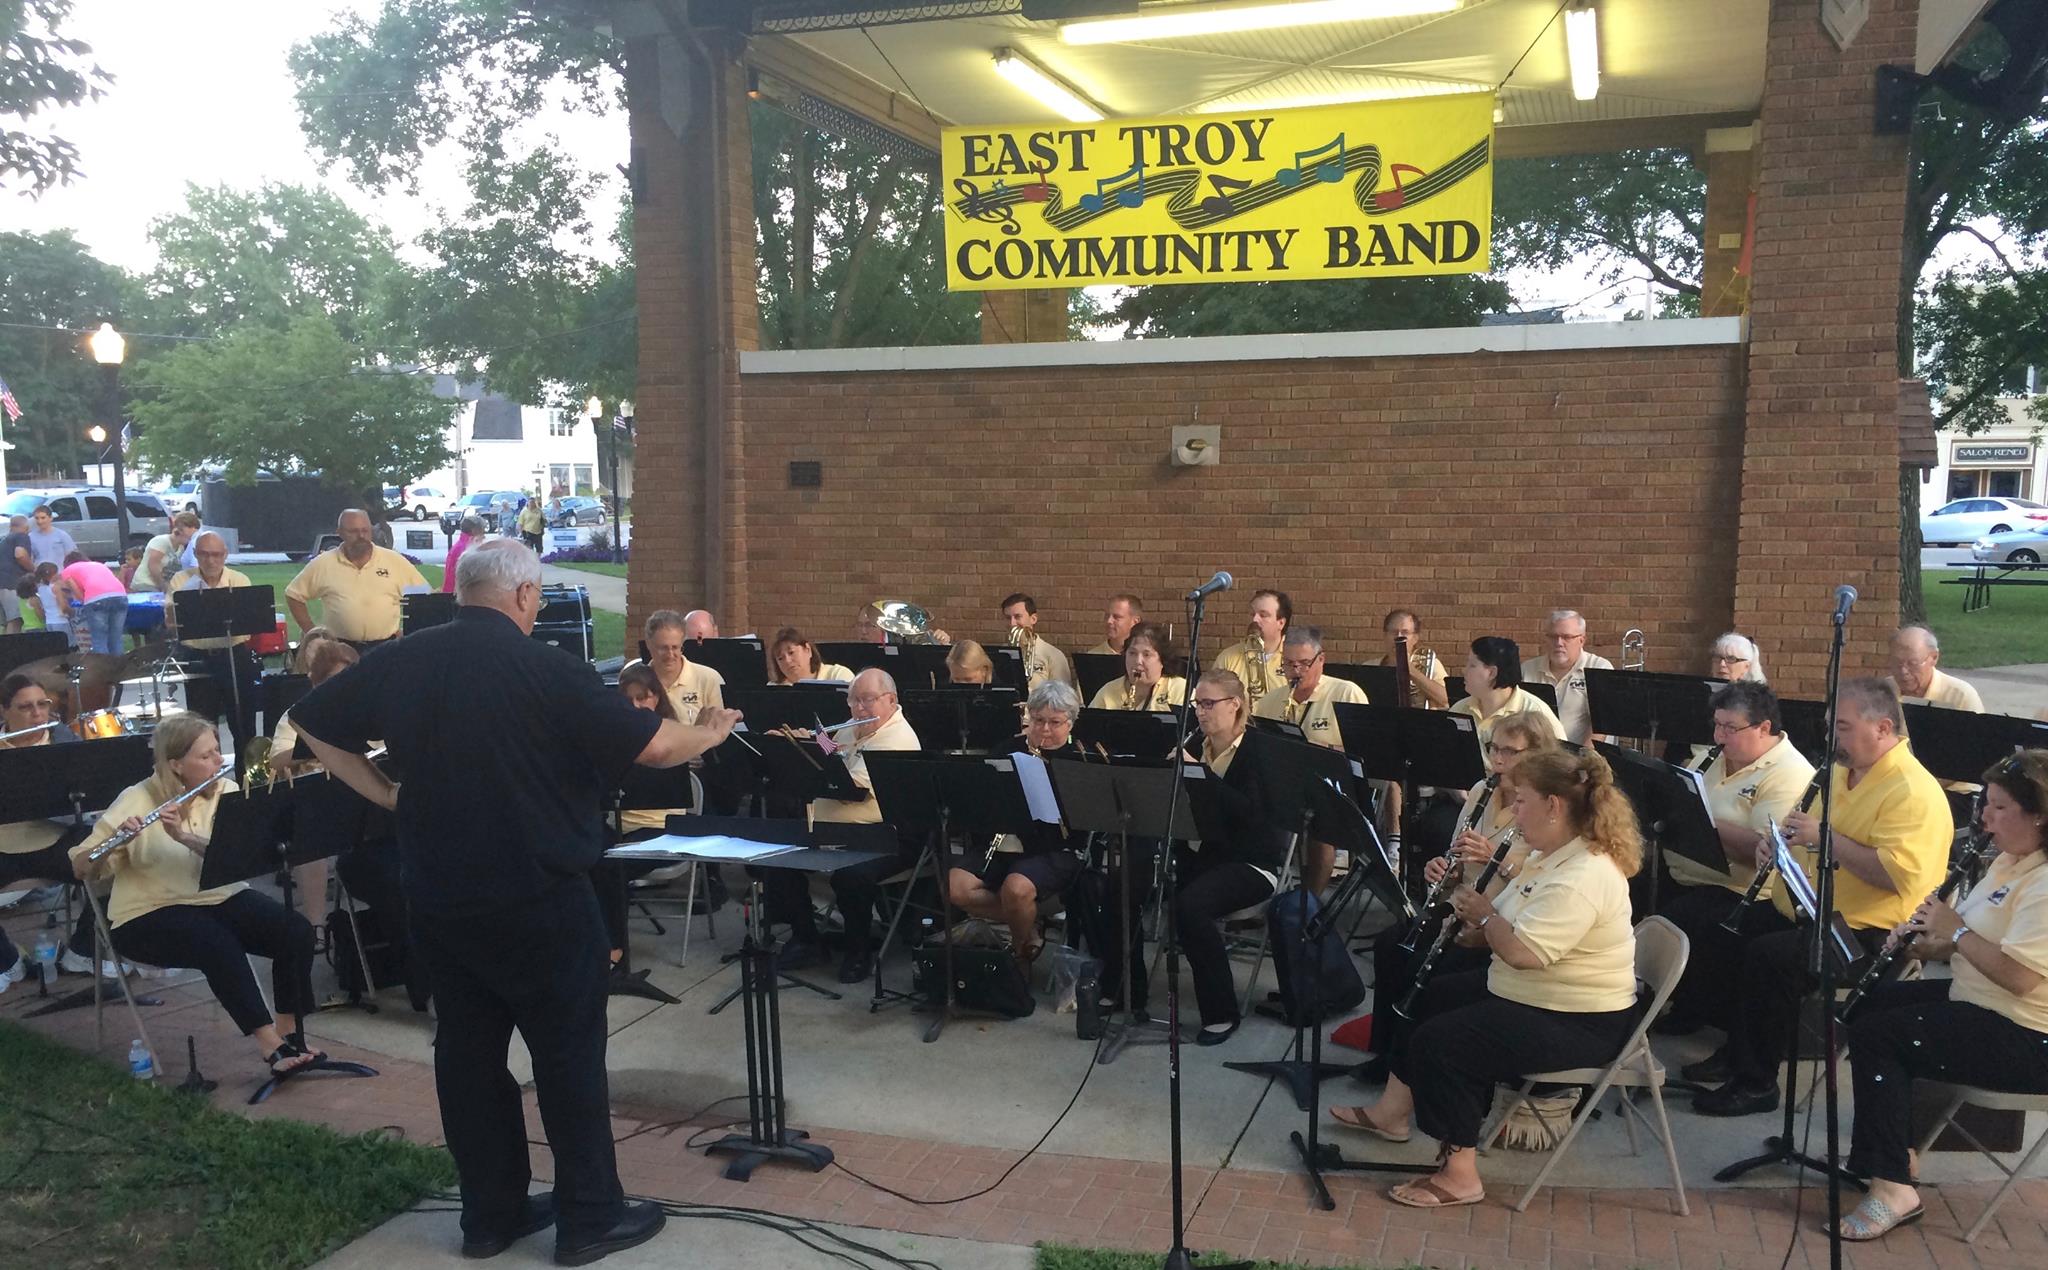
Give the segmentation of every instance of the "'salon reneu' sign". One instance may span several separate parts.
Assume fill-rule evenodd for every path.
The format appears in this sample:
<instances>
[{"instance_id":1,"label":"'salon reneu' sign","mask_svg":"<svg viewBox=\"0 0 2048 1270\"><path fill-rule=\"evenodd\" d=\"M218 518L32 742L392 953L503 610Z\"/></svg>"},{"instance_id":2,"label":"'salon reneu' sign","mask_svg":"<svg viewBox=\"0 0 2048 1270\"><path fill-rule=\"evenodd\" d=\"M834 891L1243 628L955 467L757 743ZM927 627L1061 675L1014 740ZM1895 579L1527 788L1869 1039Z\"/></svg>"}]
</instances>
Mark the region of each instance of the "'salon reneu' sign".
<instances>
[{"instance_id":1,"label":"'salon reneu' sign","mask_svg":"<svg viewBox=\"0 0 2048 1270\"><path fill-rule=\"evenodd\" d=\"M1490 268L1493 96L1479 93L1322 107L1092 123L946 129L942 143L949 287L956 290L1022 289L1105 284L1141 285L1473 273Z\"/></svg>"}]
</instances>

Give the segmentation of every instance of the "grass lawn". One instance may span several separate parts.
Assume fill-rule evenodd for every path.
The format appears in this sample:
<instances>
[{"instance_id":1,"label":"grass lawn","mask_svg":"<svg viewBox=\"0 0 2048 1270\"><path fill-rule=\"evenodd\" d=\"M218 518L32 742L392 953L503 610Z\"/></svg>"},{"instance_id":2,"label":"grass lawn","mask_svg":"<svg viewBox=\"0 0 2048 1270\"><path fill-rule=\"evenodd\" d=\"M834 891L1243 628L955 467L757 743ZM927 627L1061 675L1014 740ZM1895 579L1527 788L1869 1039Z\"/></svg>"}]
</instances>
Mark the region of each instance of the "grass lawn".
<instances>
[{"instance_id":1,"label":"grass lawn","mask_svg":"<svg viewBox=\"0 0 2048 1270\"><path fill-rule=\"evenodd\" d=\"M1156 1270L1162 1259L1160 1254L1088 1249L1052 1244L1041 1244L1036 1247L1035 1270ZM1254 1270L1307 1270L1296 1263L1258 1262L1252 1263ZM1198 1257L1197 1265L1223 1264L1232 1259L1220 1255L1210 1254Z\"/></svg>"},{"instance_id":2,"label":"grass lawn","mask_svg":"<svg viewBox=\"0 0 2048 1270\"><path fill-rule=\"evenodd\" d=\"M1990 607L1966 615L1961 610L1966 587L1942 584L1945 579L1964 577L1964 570L1932 569L1924 571L1924 590L1930 623L1941 640L1942 665L1949 670L2020 664L2048 663L2048 587L2013 586L1992 588ZM2045 577L2041 573L2020 576Z\"/></svg>"},{"instance_id":3,"label":"grass lawn","mask_svg":"<svg viewBox=\"0 0 2048 1270\"><path fill-rule=\"evenodd\" d=\"M588 572L613 577L626 577L629 566L623 563L597 562L558 563L552 567Z\"/></svg>"},{"instance_id":4,"label":"grass lawn","mask_svg":"<svg viewBox=\"0 0 2048 1270\"><path fill-rule=\"evenodd\" d=\"M0 1023L0 1243L8 1263L54 1270L107 1266L183 1266L280 1270L310 1265L429 1194L452 1186L455 1172L447 1154L402 1141L368 1136L344 1137L328 1129L283 1119L252 1121L214 1110L200 1100L130 1078L122 1067L72 1051L16 1025Z\"/></svg>"}]
</instances>

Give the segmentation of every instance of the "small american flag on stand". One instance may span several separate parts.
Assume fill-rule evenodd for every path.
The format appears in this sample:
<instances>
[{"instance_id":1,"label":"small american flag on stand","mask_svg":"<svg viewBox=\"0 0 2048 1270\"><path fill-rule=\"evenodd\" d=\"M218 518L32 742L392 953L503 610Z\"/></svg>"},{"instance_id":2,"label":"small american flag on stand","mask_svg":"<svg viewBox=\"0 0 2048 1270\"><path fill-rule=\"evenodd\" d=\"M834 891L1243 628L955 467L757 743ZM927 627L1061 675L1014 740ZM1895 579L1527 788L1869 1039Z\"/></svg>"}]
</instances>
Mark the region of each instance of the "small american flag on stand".
<instances>
[{"instance_id":1,"label":"small american flag on stand","mask_svg":"<svg viewBox=\"0 0 2048 1270\"><path fill-rule=\"evenodd\" d=\"M4 380L0 378L0 411L4 411L7 420L11 422L19 420L23 416L23 411L14 395Z\"/></svg>"}]
</instances>

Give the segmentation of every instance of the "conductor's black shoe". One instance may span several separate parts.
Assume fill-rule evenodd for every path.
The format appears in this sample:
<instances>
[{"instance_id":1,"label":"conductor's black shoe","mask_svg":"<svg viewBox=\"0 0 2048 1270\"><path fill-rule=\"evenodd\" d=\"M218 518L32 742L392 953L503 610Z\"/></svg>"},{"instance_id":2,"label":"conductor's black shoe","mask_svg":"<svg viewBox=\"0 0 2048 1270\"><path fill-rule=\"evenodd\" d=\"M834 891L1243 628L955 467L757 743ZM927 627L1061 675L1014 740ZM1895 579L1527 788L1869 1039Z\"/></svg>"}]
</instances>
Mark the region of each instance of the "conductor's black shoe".
<instances>
[{"instance_id":1,"label":"conductor's black shoe","mask_svg":"<svg viewBox=\"0 0 2048 1270\"><path fill-rule=\"evenodd\" d=\"M847 952L842 959L838 972L838 981L843 984L855 984L871 977L874 969L873 955L869 950L861 949Z\"/></svg>"},{"instance_id":2,"label":"conductor's black shoe","mask_svg":"<svg viewBox=\"0 0 2048 1270\"><path fill-rule=\"evenodd\" d=\"M1699 1085L1721 1085L1729 1081L1733 1076L1732 1064L1727 1047L1722 1046L1705 1059L1688 1064L1681 1068L1681 1075L1684 1080Z\"/></svg>"},{"instance_id":3,"label":"conductor's black shoe","mask_svg":"<svg viewBox=\"0 0 2048 1270\"><path fill-rule=\"evenodd\" d=\"M1780 1094L1775 1084L1767 1087L1746 1085L1738 1081L1732 1081L1721 1088L1694 1096L1693 1106L1696 1114L1719 1117L1733 1117L1773 1111L1779 1107Z\"/></svg>"},{"instance_id":4,"label":"conductor's black shoe","mask_svg":"<svg viewBox=\"0 0 2048 1270\"><path fill-rule=\"evenodd\" d=\"M825 958L825 952L818 944L804 940L790 939L776 952L775 963L777 970L786 971L801 969L821 963Z\"/></svg>"},{"instance_id":5,"label":"conductor's black shoe","mask_svg":"<svg viewBox=\"0 0 2048 1270\"><path fill-rule=\"evenodd\" d=\"M651 1201L634 1201L627 1204L625 1214L607 1231L592 1238L571 1242L558 1240L555 1255L555 1264L565 1266L579 1266L591 1264L613 1253L632 1248L647 1242L663 1229L667 1217L659 1205Z\"/></svg>"},{"instance_id":6,"label":"conductor's black shoe","mask_svg":"<svg viewBox=\"0 0 2048 1270\"><path fill-rule=\"evenodd\" d=\"M541 1231L554 1224L557 1213L554 1193L550 1190L527 1197L521 1218L510 1230L496 1233L464 1235L461 1251L464 1258L481 1259L493 1257L507 1250L518 1240Z\"/></svg>"}]
</instances>

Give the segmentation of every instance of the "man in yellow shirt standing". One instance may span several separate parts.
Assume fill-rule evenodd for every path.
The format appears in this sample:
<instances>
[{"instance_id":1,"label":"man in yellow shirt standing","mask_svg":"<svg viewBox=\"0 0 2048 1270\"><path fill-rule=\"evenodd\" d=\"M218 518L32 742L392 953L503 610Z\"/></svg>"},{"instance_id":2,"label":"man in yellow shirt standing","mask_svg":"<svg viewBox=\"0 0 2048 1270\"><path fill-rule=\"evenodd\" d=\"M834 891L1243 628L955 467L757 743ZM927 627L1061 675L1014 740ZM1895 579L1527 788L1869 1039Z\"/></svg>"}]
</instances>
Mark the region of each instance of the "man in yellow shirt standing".
<instances>
[{"instance_id":1,"label":"man in yellow shirt standing","mask_svg":"<svg viewBox=\"0 0 2048 1270\"><path fill-rule=\"evenodd\" d=\"M397 637L401 627L401 598L408 588L426 589L425 579L406 557L372 542L370 517L359 508L342 511L336 524L343 544L310 560L287 587L284 598L300 632L314 627L309 606L314 599L324 602L323 624L334 636L354 645L374 644Z\"/></svg>"},{"instance_id":2,"label":"man in yellow shirt standing","mask_svg":"<svg viewBox=\"0 0 2048 1270\"><path fill-rule=\"evenodd\" d=\"M1904 742L1903 717L1895 688L1886 680L1856 679L1842 683L1834 738L1839 756L1831 777L1832 845L1837 864L1834 904L1866 951L1875 951L1892 928L1905 921L1944 877L1954 828L1946 795ZM1695 1098L1694 1108L1704 1115L1733 1116L1773 1110L1779 1106L1778 1069L1786 1058L1801 1000L1817 983L1808 968L1810 931L1803 918L1795 924L1790 888L1780 878L1772 897L1778 920L1746 944L1740 982L1744 998L1729 1030L1729 1082ZM1811 881L1815 875L1820 807L1786 814L1781 827Z\"/></svg>"},{"instance_id":3,"label":"man in yellow shirt standing","mask_svg":"<svg viewBox=\"0 0 2048 1270\"><path fill-rule=\"evenodd\" d=\"M1342 736L1333 710L1336 704L1368 704L1368 695L1357 684L1325 674L1322 631L1315 626L1289 627L1280 650L1280 667L1288 682L1272 689L1253 704L1254 716L1296 724L1310 743L1342 750ZM1320 894L1334 871L1335 847L1328 843L1310 842L1301 868L1304 883L1312 893Z\"/></svg>"}]
</instances>

